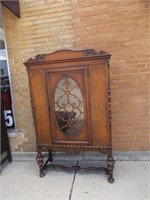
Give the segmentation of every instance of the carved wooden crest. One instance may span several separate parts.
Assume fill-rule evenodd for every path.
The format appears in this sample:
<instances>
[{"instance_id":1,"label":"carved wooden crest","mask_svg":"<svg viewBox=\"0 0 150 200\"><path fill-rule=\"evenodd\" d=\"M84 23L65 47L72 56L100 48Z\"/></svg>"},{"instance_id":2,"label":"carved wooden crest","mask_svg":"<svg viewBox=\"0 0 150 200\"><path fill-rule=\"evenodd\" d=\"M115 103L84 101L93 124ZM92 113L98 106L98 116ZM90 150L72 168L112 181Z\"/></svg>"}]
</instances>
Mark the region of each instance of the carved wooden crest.
<instances>
[{"instance_id":1,"label":"carved wooden crest","mask_svg":"<svg viewBox=\"0 0 150 200\"><path fill-rule=\"evenodd\" d=\"M101 56L104 55L108 55L108 53L102 50L101 49L98 53L95 49L86 49L85 51L85 55L88 56L97 56L95 55L99 56L97 55Z\"/></svg>"},{"instance_id":2,"label":"carved wooden crest","mask_svg":"<svg viewBox=\"0 0 150 200\"><path fill-rule=\"evenodd\" d=\"M24 63L29 63L42 62L44 61L44 54L39 54L34 57L36 58L30 58Z\"/></svg>"}]
</instances>

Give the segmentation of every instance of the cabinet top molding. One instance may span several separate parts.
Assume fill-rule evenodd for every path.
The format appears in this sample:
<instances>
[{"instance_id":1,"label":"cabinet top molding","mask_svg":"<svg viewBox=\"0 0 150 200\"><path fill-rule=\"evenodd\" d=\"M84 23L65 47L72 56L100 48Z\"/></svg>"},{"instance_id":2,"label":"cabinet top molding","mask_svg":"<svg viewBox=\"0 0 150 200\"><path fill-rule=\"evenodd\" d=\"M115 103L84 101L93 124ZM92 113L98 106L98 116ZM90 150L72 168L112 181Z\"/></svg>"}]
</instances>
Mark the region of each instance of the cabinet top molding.
<instances>
[{"instance_id":1,"label":"cabinet top molding","mask_svg":"<svg viewBox=\"0 0 150 200\"><path fill-rule=\"evenodd\" d=\"M61 62L71 62L72 60L75 61L80 61L86 58L87 59L91 60L92 59L109 59L111 56L112 55L108 53L102 50L101 50L98 52L94 49L75 50L64 49L62 50L54 51L54 52L47 54L39 54L34 57L36 58L30 58L24 63L26 67L27 66L38 64L46 63Z\"/></svg>"}]
</instances>

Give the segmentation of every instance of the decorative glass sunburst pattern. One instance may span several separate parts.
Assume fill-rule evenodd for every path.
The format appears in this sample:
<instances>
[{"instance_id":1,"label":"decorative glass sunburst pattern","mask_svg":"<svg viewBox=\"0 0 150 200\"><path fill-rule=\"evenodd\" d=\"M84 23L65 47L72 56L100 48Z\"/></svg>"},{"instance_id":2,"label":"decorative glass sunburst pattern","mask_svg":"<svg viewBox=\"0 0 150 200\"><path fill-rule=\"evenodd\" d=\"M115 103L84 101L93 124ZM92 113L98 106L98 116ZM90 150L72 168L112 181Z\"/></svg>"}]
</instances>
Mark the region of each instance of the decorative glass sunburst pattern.
<instances>
[{"instance_id":1,"label":"decorative glass sunburst pattern","mask_svg":"<svg viewBox=\"0 0 150 200\"><path fill-rule=\"evenodd\" d=\"M56 87L54 98L55 108L55 113L57 122L62 133L67 136L74 136L79 134L83 126L84 118L84 112L83 99L81 91L77 82L71 78L64 78L59 81Z\"/></svg>"}]
</instances>

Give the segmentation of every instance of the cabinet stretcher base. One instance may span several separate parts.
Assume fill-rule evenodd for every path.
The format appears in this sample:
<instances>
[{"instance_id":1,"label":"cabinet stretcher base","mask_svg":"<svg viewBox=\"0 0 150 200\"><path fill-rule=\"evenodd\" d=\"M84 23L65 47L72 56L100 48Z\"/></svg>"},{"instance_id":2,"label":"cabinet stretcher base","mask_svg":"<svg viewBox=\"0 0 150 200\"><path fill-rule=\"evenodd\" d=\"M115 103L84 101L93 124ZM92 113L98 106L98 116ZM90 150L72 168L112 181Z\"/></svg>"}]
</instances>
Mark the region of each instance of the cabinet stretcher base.
<instances>
[{"instance_id":1,"label":"cabinet stretcher base","mask_svg":"<svg viewBox=\"0 0 150 200\"><path fill-rule=\"evenodd\" d=\"M95 171L99 172L101 171L105 172L105 174L109 176L108 178L108 182L111 183L115 182L114 181L113 174L114 165L115 161L114 161L113 157L108 155L107 162L106 160L107 167L82 167L78 165L78 161L76 165L72 166L60 165L51 163L53 162L52 155L52 150L49 150L48 153L48 158L44 164L44 157L42 153L40 152L38 152L37 157L36 159L40 169L40 173L39 176L44 178L45 174L44 170L45 171L50 168L53 169L60 169L70 171L92 171L90 172Z\"/></svg>"}]
</instances>

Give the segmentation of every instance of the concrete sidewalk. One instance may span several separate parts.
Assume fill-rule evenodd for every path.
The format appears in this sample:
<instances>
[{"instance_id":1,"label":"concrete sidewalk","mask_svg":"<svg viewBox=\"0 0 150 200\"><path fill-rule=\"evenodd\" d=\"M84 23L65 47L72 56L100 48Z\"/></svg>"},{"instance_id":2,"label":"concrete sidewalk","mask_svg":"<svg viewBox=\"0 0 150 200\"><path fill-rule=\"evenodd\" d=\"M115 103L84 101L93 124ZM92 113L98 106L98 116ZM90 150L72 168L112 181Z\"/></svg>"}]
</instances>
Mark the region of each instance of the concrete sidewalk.
<instances>
[{"instance_id":1,"label":"concrete sidewalk","mask_svg":"<svg viewBox=\"0 0 150 200\"><path fill-rule=\"evenodd\" d=\"M38 168L36 163L32 161L28 162L13 162L5 167L2 172L0 178L0 200L150 200L150 161L117 161L115 165L114 176L115 182L112 184L108 183L106 175L102 172L68 172L61 170L56 170L50 169L46 172L46 176L43 178L39 178L38 174L39 174ZM101 161L79 161L79 165L97 166L101 166ZM76 161L69 161L62 164L76 165Z\"/></svg>"}]
</instances>

